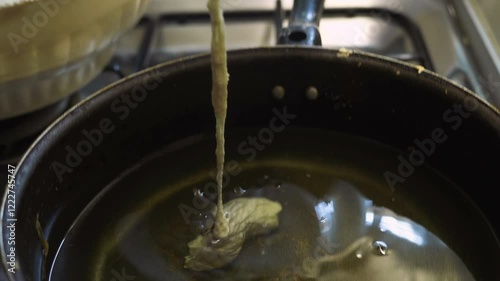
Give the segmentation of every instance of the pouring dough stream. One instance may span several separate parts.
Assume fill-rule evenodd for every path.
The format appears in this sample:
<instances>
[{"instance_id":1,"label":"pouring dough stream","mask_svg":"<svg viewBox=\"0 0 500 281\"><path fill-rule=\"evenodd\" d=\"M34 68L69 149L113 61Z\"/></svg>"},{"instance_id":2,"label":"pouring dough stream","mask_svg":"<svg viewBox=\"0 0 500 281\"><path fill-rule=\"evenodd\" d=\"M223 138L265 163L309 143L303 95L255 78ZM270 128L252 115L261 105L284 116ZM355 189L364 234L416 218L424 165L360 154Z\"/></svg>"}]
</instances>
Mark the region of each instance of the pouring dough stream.
<instances>
[{"instance_id":1,"label":"pouring dough stream","mask_svg":"<svg viewBox=\"0 0 500 281\"><path fill-rule=\"evenodd\" d=\"M218 199L217 208L213 211L215 216L215 224L212 232L204 235L199 235L192 241L188 243L190 255L185 258L185 267L197 271L214 269L222 267L237 258L245 240L250 236L264 234L278 227L279 223L278 215L282 208L279 203L263 198L239 198L223 204L222 197L222 183L225 151L224 146L224 131L227 112L227 102L228 92L227 88L229 76L227 70L227 59L225 41L225 32L223 12L220 6L220 0L209 0L207 4L212 24L211 60L212 78L212 99L216 120L216 138L217 144L216 153Z\"/></svg>"}]
</instances>

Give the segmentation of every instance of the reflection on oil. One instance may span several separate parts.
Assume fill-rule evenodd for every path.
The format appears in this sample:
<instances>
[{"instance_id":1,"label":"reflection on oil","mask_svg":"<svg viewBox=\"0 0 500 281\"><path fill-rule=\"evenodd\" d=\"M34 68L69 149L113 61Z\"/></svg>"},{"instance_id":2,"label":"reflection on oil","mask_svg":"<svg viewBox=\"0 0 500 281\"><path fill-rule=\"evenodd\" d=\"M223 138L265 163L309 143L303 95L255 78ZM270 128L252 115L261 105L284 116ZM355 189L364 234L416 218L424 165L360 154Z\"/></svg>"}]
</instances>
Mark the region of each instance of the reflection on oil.
<instances>
[{"instance_id":1,"label":"reflection on oil","mask_svg":"<svg viewBox=\"0 0 500 281\"><path fill-rule=\"evenodd\" d=\"M243 168L238 177L232 177L225 190L224 201L242 197L263 197L280 202L283 208L278 229L269 234L248 239L237 259L222 269L203 272L194 272L183 268L184 258L188 253L186 244L201 232L209 231L215 222L210 210L216 202L205 187L213 157L213 143L203 141L178 150L163 152L119 177L85 209L68 232L54 260L49 280L94 281L122 280L116 277L124 273L135 281L289 281L317 280L350 281L364 280L382 281L465 281L474 280L469 271L479 280L498 280L497 260L498 243L492 243L492 234L477 209L460 193L456 185L429 167L424 167L395 194L389 191L380 175L393 164L383 159L396 159L400 152L347 135L309 130L305 131L289 129L280 134L268 148L260 153L256 161L247 164L244 157L237 158L236 148L251 132L245 130L227 139L229 147L233 147L235 159ZM180 213L180 206L188 206L189 221ZM461 254L467 267L449 247ZM447 245L429 230L446 239ZM196 159L196 161L179 161L179 159ZM474 241L473 247L463 242ZM416 222L402 216L410 216Z\"/></svg>"},{"instance_id":2,"label":"reflection on oil","mask_svg":"<svg viewBox=\"0 0 500 281\"><path fill-rule=\"evenodd\" d=\"M188 237L175 232L163 234L165 255L154 255L152 250L144 250L152 247L144 230L152 226L138 225L120 244L117 255L138 270L146 278L141 280L184 280L298 280L359 281L363 280L384 281L416 280L435 281L451 280L458 281L470 281L474 280L467 268L454 252L437 237L418 224L393 212L386 208L375 206L372 201L366 198L352 184L337 180L322 198L317 198L305 189L290 183L273 181L267 177L265 186L260 188L237 188L225 193L228 200L240 197L265 197L281 203L283 207L278 231L247 241L238 258L224 269L205 272L192 272L182 268L182 263L178 260L185 255L185 250L179 248ZM194 223L195 232L203 231L213 225L213 217L209 212L202 214ZM161 263L166 263L167 272L159 270ZM159 266L142 266L145 260Z\"/></svg>"},{"instance_id":3,"label":"reflection on oil","mask_svg":"<svg viewBox=\"0 0 500 281\"><path fill-rule=\"evenodd\" d=\"M332 187L328 200L317 203L314 207L319 224L321 240L326 241L333 241L337 246L334 252L330 254L324 248L321 255L314 253L313 258L309 258L307 266L303 266L298 273L299 277L317 280L354 280L394 281L407 280L428 281L459 280L475 280L467 268L455 253L437 237L422 226L406 218L400 216L386 208L374 206L372 201L365 198L351 185L346 182L336 182Z\"/></svg>"},{"instance_id":4,"label":"reflection on oil","mask_svg":"<svg viewBox=\"0 0 500 281\"><path fill-rule=\"evenodd\" d=\"M198 198L207 196L197 189L183 191L179 194L146 209L131 211L111 223L112 235L108 234L107 254L98 256L100 265L93 281L107 281L114 277L110 274L122 268L135 277L133 281L244 280L259 280L380 281L471 281L475 280L465 265L453 251L436 236L422 226L383 207L376 206L359 192L357 188L348 182L336 181L329 188L322 187L324 196L319 198L310 192L311 188L304 188L288 182L277 181L267 177L263 187L239 187L227 190L224 195L229 200L241 197L263 197L280 202L283 207L279 228L272 233L247 240L238 258L227 266L221 269L203 272L194 272L183 268L183 258L187 253L186 244L193 236L210 229L214 223L214 219L208 207L193 218L190 225L186 225L177 209L178 202L189 202L193 197ZM65 257L74 255L74 248L78 245L78 237L70 233L64 242L54 264L50 280L90 280L74 272L65 271ZM74 229L92 227L92 220L85 219L78 222ZM64 273L73 279L61 279Z\"/></svg>"}]
</instances>

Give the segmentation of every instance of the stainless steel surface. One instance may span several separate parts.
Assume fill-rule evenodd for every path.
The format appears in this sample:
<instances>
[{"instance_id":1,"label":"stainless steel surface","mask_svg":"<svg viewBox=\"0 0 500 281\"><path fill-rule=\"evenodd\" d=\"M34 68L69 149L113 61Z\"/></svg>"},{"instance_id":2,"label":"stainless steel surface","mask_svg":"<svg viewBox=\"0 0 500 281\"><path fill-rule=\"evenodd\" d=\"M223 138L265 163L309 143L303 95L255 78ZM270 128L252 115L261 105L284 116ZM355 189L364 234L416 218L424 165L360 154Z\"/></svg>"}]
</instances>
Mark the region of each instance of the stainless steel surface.
<instances>
[{"instance_id":1,"label":"stainless steel surface","mask_svg":"<svg viewBox=\"0 0 500 281\"><path fill-rule=\"evenodd\" d=\"M457 30L463 34L464 38L464 42L470 54L475 60L476 73L478 92L484 97L498 107L500 107L500 47L499 43L500 37L500 25L495 25L500 19L497 14L500 12L500 5L493 1L457 0L449 0L448 6L455 21ZM497 15L495 20L494 14Z\"/></svg>"},{"instance_id":2,"label":"stainless steel surface","mask_svg":"<svg viewBox=\"0 0 500 281\"><path fill-rule=\"evenodd\" d=\"M474 91L498 107L500 100L487 92L481 80L487 79L485 75L478 76L477 58L468 50L468 41L461 29L457 28L454 17L450 14L448 1L421 0L325 0L325 9L340 8L381 8L406 16L419 27L433 63L436 72L452 79ZM320 30L324 48L344 48L358 49L388 56L411 58L415 53L407 34L387 12L361 17L324 17L321 21ZM153 50L156 61L201 52L209 51L209 26L202 23L161 26ZM238 21L227 26L228 49L262 46L271 46L276 44L276 36L272 19L252 22ZM162 14L202 12L206 10L204 1L154 0L147 14L153 17ZM227 11L272 11L275 6L275 1L265 0L244 1L240 0L224 0L224 5ZM291 10L293 0L282 0L283 9Z\"/></svg>"},{"instance_id":3,"label":"stainless steel surface","mask_svg":"<svg viewBox=\"0 0 500 281\"><path fill-rule=\"evenodd\" d=\"M475 10L477 15L482 18L483 27L495 47L497 53L500 57L500 17L498 16L500 11L500 2L496 0L469 0L472 6Z\"/></svg>"}]
</instances>

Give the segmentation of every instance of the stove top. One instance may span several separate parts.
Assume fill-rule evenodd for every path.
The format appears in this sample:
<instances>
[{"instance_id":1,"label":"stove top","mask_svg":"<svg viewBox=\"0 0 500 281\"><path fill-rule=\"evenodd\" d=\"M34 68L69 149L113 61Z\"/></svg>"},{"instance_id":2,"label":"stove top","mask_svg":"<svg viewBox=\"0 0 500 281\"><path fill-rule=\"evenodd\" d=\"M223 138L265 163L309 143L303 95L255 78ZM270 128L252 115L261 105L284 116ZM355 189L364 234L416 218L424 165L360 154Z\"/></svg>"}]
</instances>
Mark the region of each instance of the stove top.
<instances>
[{"instance_id":1,"label":"stove top","mask_svg":"<svg viewBox=\"0 0 500 281\"><path fill-rule=\"evenodd\" d=\"M343 48L363 50L421 65L451 79L472 90L495 106L500 107L500 18L496 16L500 6L496 0L326 0L324 15L319 26L324 48ZM0 120L0 186L7 181L5 165L17 163L29 146L43 130L69 108L103 87L128 75L150 66L170 60L189 55L208 52L210 45L210 28L204 0L193 1L175 0L153 0L149 11L143 19L119 41L114 56L104 71L96 78L69 98L33 113L7 120ZM293 0L274 1L268 0L223 0L226 13L228 49L234 49L277 45L277 30L286 25L286 17L291 8Z\"/></svg>"},{"instance_id":2,"label":"stove top","mask_svg":"<svg viewBox=\"0 0 500 281\"><path fill-rule=\"evenodd\" d=\"M475 6L464 0L326 0L320 27L324 48L343 48L363 50L421 65L453 80L472 90L491 103L500 107L500 64L493 37L488 35L495 34L481 19L480 13ZM63 112L84 98L107 85L123 77L153 65L184 56L208 52L210 47L210 34L209 17L206 11L206 1L158 0L153 2L146 16L120 40L114 56L106 68L99 76L68 99L28 115L0 121L0 165L16 163L39 134ZM226 14L228 49L234 49L277 45L277 31L287 24L286 19L292 5L292 0L275 1L265 0L223 0ZM472 0L483 3L489 0Z\"/></svg>"}]
</instances>

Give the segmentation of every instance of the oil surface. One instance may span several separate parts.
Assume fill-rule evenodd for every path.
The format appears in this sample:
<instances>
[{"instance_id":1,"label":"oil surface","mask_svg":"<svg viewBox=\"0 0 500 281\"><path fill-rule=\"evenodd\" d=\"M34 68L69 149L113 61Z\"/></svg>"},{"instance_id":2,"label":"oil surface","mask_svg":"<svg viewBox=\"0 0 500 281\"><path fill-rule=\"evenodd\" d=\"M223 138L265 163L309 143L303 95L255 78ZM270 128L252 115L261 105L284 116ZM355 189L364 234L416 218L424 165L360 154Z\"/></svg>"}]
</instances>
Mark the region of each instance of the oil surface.
<instances>
[{"instance_id":1,"label":"oil surface","mask_svg":"<svg viewBox=\"0 0 500 281\"><path fill-rule=\"evenodd\" d=\"M498 246L485 243L480 238L491 234L481 215L452 183L429 167L423 166L393 191L387 186L383 172L396 169L399 152L370 141L336 133L289 128L273 136L272 142L250 145L252 137L258 134L259 129L227 133L227 154L224 201L239 197L264 197L281 202L280 227L271 233L247 240L238 259L224 268L207 272L194 272L183 268L184 258L188 253L187 243L200 233L211 229L215 220L210 212L216 202L216 191L212 135L195 136L169 146L123 174L101 192L79 217L65 237L51 269L49 280L137 281L156 280L406 280L488 280L476 277L489 276L480 255L487 250L498 250ZM473 227L474 231L462 231ZM472 238L474 247L468 243Z\"/></svg>"}]
</instances>

